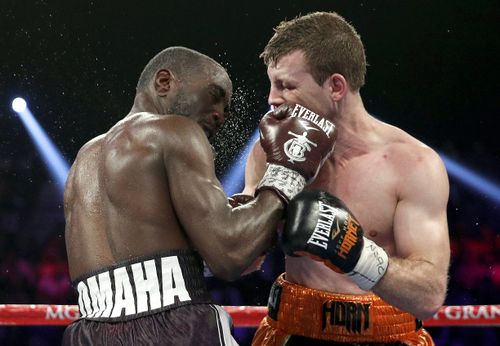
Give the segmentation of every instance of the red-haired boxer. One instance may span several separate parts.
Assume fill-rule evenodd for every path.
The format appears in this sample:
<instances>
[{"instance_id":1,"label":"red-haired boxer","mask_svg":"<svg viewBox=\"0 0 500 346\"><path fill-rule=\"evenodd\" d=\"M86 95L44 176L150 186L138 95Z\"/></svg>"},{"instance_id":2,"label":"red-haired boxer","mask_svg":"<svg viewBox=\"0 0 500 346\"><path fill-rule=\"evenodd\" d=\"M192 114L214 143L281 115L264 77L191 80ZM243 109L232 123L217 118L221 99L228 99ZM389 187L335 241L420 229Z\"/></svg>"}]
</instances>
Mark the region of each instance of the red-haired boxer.
<instances>
[{"instance_id":1,"label":"red-haired boxer","mask_svg":"<svg viewBox=\"0 0 500 346\"><path fill-rule=\"evenodd\" d=\"M340 198L356 217L356 227L362 227L364 241L354 242L353 223L339 254L350 259L351 265L343 267L329 260L330 267L323 263L332 249L328 246L323 254L299 250L286 257L286 274L277 280L269 298L269 315L262 322L253 341L253 345L303 345L348 343L376 344L382 342L411 345L433 345L432 341L417 319L429 318L443 303L447 287L447 275L450 253L446 211L449 189L447 175L442 161L432 149L408 134L371 116L364 107L360 92L365 77L366 62L363 44L355 29L336 13L316 12L280 23L262 54L271 84L268 100L271 105L278 106L284 103L299 103L333 121L339 131L334 153L329 157L308 189L323 190ZM261 145L256 144L247 162L245 193L251 195L265 171L265 156ZM326 231L328 222L337 222L337 216L328 216L318 224L318 229L307 239L308 245L322 249L336 232ZM359 258L349 252L354 243L364 245Z\"/></svg>"},{"instance_id":2,"label":"red-haired boxer","mask_svg":"<svg viewBox=\"0 0 500 346\"><path fill-rule=\"evenodd\" d=\"M304 109L298 105L284 106L266 115L261 122L261 141L268 151L269 169L260 183L260 193L244 206L232 209L215 174L213 156L209 140L223 123L229 107L232 91L232 83L223 67L207 56L184 47L170 47L159 53L147 64L140 77L133 106L129 114L106 133L93 139L81 148L71 169L65 192L66 242L71 277L77 291L81 318L65 330L63 345L233 345L230 318L220 306L212 304L203 279L203 259L216 276L229 280L237 278L249 264L273 244L277 222L282 218L285 205L315 176L320 166L333 149L333 136L313 123L293 116L293 112Z\"/></svg>"}]
</instances>

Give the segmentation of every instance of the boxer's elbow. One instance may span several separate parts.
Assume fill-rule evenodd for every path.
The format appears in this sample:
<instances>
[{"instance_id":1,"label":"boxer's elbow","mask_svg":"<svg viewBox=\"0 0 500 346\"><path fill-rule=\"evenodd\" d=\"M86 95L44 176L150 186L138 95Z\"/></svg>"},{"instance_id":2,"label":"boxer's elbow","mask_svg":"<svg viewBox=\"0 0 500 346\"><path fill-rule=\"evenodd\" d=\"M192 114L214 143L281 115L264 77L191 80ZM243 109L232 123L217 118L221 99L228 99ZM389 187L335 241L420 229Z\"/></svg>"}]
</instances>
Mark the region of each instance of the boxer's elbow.
<instances>
[{"instance_id":1,"label":"boxer's elbow","mask_svg":"<svg viewBox=\"0 0 500 346\"><path fill-rule=\"evenodd\" d=\"M435 290L424 299L424 302L422 302L415 313L416 317L422 320L428 319L433 317L443 305L445 300L446 294L446 285L440 287L435 287Z\"/></svg>"},{"instance_id":2,"label":"boxer's elbow","mask_svg":"<svg viewBox=\"0 0 500 346\"><path fill-rule=\"evenodd\" d=\"M222 266L215 271L213 271L214 276L225 281L234 281L241 277L241 273L242 273L244 269L242 268L236 267L232 265L231 266L225 265L226 266Z\"/></svg>"},{"instance_id":3,"label":"boxer's elbow","mask_svg":"<svg viewBox=\"0 0 500 346\"><path fill-rule=\"evenodd\" d=\"M241 271L227 271L229 272L225 272L223 276L219 277L223 280L226 281L231 282L235 281L241 277Z\"/></svg>"},{"instance_id":4,"label":"boxer's elbow","mask_svg":"<svg viewBox=\"0 0 500 346\"><path fill-rule=\"evenodd\" d=\"M228 261L226 273L226 279L224 280L230 281L234 281L238 279L242 276L242 274L248 266L248 261L244 258L238 255L232 255L234 256L229 256Z\"/></svg>"},{"instance_id":5,"label":"boxer's elbow","mask_svg":"<svg viewBox=\"0 0 500 346\"><path fill-rule=\"evenodd\" d=\"M241 277L241 275L248 265L240 256L236 256L228 254L223 258L216 264L212 266L211 271L216 277L226 281L234 281Z\"/></svg>"},{"instance_id":6,"label":"boxer's elbow","mask_svg":"<svg viewBox=\"0 0 500 346\"><path fill-rule=\"evenodd\" d=\"M433 317L434 315L439 309L442 305L442 303L436 304L438 303L429 303L422 305L417 308L418 310L414 312L415 317L416 317L421 320L425 320Z\"/></svg>"},{"instance_id":7,"label":"boxer's elbow","mask_svg":"<svg viewBox=\"0 0 500 346\"><path fill-rule=\"evenodd\" d=\"M221 239L219 244L220 248L220 256L217 260L217 270L214 275L226 281L234 281L241 277L242 273L249 267L251 263L250 259L252 251L234 239L228 238L226 239Z\"/></svg>"}]
</instances>

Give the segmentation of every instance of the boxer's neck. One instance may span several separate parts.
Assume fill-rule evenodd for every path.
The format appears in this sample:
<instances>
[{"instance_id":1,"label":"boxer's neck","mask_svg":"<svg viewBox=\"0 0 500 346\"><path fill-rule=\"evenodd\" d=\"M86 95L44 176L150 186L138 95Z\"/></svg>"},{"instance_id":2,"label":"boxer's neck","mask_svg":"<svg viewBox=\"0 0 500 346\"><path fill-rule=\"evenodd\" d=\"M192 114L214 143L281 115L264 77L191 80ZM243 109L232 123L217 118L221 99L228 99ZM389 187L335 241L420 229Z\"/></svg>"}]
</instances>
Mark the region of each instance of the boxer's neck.
<instances>
[{"instance_id":1,"label":"boxer's neck","mask_svg":"<svg viewBox=\"0 0 500 346\"><path fill-rule=\"evenodd\" d=\"M367 152L374 142L378 141L377 126L377 120L370 115L365 109L359 93L349 93L343 102L339 105L338 112L335 116L334 121L338 135L334 152L334 156L338 157L342 157L348 154Z\"/></svg>"},{"instance_id":2,"label":"boxer's neck","mask_svg":"<svg viewBox=\"0 0 500 346\"><path fill-rule=\"evenodd\" d=\"M128 115L128 116L141 112L146 112L155 114L159 114L160 113L156 106L155 105L152 99L148 94L143 92L140 92L135 95L134 103Z\"/></svg>"}]
</instances>

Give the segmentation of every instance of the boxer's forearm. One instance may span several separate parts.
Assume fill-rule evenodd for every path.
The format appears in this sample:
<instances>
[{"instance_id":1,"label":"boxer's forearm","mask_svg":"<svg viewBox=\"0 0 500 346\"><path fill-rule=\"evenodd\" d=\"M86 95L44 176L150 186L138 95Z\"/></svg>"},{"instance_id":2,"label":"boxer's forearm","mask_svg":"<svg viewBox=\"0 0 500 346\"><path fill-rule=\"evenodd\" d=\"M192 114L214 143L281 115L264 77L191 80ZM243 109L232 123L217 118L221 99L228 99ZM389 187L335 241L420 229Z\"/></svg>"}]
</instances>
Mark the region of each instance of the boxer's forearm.
<instances>
[{"instance_id":1,"label":"boxer's forearm","mask_svg":"<svg viewBox=\"0 0 500 346\"><path fill-rule=\"evenodd\" d=\"M414 314L417 318L422 319L430 318L439 308L443 303L446 295L447 279L446 271L427 261L419 260L402 259L391 256L387 271L380 281L373 288L373 292L378 295L387 302L401 309Z\"/></svg>"},{"instance_id":2,"label":"boxer's forearm","mask_svg":"<svg viewBox=\"0 0 500 346\"><path fill-rule=\"evenodd\" d=\"M228 225L221 228L227 230L217 237L218 241L211 246L207 247L209 250L204 257L215 276L230 281L235 280L260 256L267 251L276 242L277 234L276 228L283 215L284 209L284 205L279 197L273 191L264 191L253 202L238 208L232 210L231 215L224 225ZM214 258L214 253L222 253L223 257ZM214 250L216 247L219 251L210 251L210 249Z\"/></svg>"}]
</instances>

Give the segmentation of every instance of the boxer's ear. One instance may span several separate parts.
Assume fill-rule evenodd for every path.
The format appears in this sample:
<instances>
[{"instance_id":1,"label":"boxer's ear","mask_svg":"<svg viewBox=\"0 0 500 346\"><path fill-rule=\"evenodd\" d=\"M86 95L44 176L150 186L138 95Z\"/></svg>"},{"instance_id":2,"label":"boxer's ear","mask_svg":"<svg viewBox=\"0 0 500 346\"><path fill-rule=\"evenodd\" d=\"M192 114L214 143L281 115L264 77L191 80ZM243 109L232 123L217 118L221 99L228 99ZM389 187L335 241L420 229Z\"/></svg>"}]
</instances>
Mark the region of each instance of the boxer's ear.
<instances>
[{"instance_id":1,"label":"boxer's ear","mask_svg":"<svg viewBox=\"0 0 500 346\"><path fill-rule=\"evenodd\" d=\"M340 74L336 73L335 73L326 79L325 83L327 83L328 88L333 101L337 102L341 100L345 95L347 92L349 87L347 82L344 76Z\"/></svg>"},{"instance_id":2,"label":"boxer's ear","mask_svg":"<svg viewBox=\"0 0 500 346\"><path fill-rule=\"evenodd\" d=\"M166 96L168 92L169 92L171 87L171 83L173 82L173 76L171 72L169 70L165 69L160 69L160 70L156 72L154 80L154 86L155 90L160 97Z\"/></svg>"}]
</instances>

